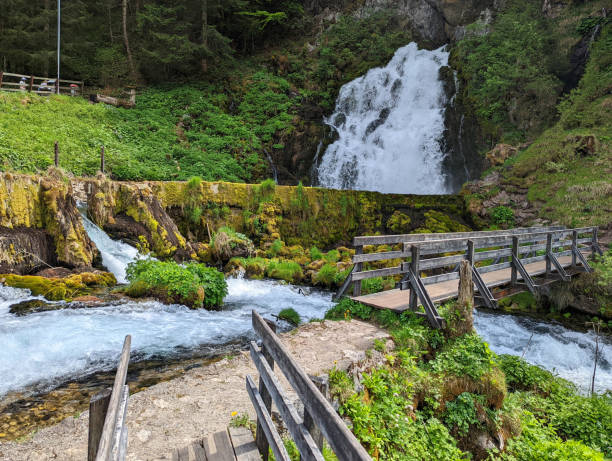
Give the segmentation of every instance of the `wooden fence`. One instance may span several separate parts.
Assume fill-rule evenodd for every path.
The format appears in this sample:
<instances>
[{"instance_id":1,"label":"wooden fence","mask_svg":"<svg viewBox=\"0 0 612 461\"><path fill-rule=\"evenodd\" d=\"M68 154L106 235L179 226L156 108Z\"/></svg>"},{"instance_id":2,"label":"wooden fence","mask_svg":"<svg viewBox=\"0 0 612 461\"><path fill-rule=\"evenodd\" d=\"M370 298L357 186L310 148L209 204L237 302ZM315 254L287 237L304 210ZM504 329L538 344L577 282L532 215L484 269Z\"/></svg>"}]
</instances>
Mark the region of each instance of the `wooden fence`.
<instances>
[{"instance_id":1,"label":"wooden fence","mask_svg":"<svg viewBox=\"0 0 612 461\"><path fill-rule=\"evenodd\" d=\"M131 336L125 338L112 390L107 389L98 393L92 397L90 403L88 445L88 461L124 461L127 453L127 441L128 437L126 419L129 388L126 384L126 379L130 354Z\"/></svg>"},{"instance_id":2,"label":"wooden fence","mask_svg":"<svg viewBox=\"0 0 612 461\"><path fill-rule=\"evenodd\" d=\"M78 81L60 79L59 81L52 77L40 77L29 75L11 73L0 71L0 90L12 92L33 92L42 95L57 94L59 89L59 94L66 94L74 96L82 95L84 88L84 82ZM45 82L53 81L55 83L51 86L40 86Z\"/></svg>"},{"instance_id":3,"label":"wooden fence","mask_svg":"<svg viewBox=\"0 0 612 461\"><path fill-rule=\"evenodd\" d=\"M252 314L253 327L262 340L262 348L258 347L255 342L251 342L250 353L260 375L259 389L250 376L246 376L246 387L257 414L257 426L256 443L264 461L268 459L269 448L277 461L291 461L282 440L271 418L271 406L273 401L301 455L301 459L307 461L315 460L323 461L322 448L325 438L340 461L352 461L371 460L366 451L335 411L324 394L326 383L308 376L293 359L275 334L274 329L254 310ZM304 405L304 417L300 417L294 406L288 401L287 394L274 373L274 364L277 364Z\"/></svg>"}]
</instances>

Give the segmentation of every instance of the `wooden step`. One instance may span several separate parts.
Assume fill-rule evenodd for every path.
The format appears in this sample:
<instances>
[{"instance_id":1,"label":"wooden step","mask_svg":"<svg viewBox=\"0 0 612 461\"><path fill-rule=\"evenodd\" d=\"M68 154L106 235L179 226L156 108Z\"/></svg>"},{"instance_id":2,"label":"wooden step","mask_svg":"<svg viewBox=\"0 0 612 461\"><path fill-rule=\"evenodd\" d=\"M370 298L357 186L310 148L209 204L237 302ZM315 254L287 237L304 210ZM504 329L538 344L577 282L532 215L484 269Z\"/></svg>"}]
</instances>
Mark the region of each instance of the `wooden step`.
<instances>
[{"instance_id":1,"label":"wooden step","mask_svg":"<svg viewBox=\"0 0 612 461\"><path fill-rule=\"evenodd\" d=\"M187 446L174 450L171 456L172 461L262 461L251 433L247 428L241 427L237 428L231 427L225 431L221 431L211 434L200 440L198 440Z\"/></svg>"}]
</instances>

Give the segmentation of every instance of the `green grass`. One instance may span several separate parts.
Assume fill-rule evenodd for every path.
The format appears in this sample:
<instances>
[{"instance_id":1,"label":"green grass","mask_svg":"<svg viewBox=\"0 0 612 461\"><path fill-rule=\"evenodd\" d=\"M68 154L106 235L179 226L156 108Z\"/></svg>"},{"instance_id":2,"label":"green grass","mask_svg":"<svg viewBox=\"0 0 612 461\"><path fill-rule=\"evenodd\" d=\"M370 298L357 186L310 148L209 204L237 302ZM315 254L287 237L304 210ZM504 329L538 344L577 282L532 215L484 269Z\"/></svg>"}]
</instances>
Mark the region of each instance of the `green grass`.
<instances>
[{"instance_id":1,"label":"green grass","mask_svg":"<svg viewBox=\"0 0 612 461\"><path fill-rule=\"evenodd\" d=\"M213 83L169 88L149 88L138 96L136 108L130 109L116 108L100 104L92 105L82 98L29 96L24 94L0 94L0 159L4 168L30 172L45 170L53 161L53 143L57 140L60 146L60 167L78 175L94 175L98 169L100 148L105 145L107 169L114 178L125 180L151 179L156 180L187 179L194 175L207 180L250 181L267 176L267 163L263 159L263 149L278 148L279 139L291 133L294 105L287 81L264 71L247 70L244 78L235 78L231 92L224 92Z\"/></svg>"}]
</instances>

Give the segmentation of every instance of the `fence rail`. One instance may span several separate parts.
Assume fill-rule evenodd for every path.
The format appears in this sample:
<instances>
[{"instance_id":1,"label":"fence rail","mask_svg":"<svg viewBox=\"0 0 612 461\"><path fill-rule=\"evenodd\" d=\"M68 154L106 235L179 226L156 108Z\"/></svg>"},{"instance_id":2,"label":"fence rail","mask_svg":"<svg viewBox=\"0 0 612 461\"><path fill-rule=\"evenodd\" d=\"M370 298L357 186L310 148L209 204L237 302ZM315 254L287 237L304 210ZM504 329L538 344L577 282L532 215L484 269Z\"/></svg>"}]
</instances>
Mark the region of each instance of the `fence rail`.
<instances>
[{"instance_id":1,"label":"fence rail","mask_svg":"<svg viewBox=\"0 0 612 461\"><path fill-rule=\"evenodd\" d=\"M59 89L59 94L66 94L74 96L82 95L84 90L84 82L78 81L61 79L58 81L53 77L41 77L30 75L19 74L0 71L0 90L11 92L33 92L42 95L57 94ZM45 82L54 82L52 86L42 84Z\"/></svg>"},{"instance_id":2,"label":"fence rail","mask_svg":"<svg viewBox=\"0 0 612 461\"><path fill-rule=\"evenodd\" d=\"M93 396L90 402L88 445L88 461L124 461L127 453L127 428L126 419L129 394L129 388L126 384L126 380L131 346L131 335L125 336L125 338L112 390L105 390Z\"/></svg>"},{"instance_id":3,"label":"fence rail","mask_svg":"<svg viewBox=\"0 0 612 461\"><path fill-rule=\"evenodd\" d=\"M246 379L246 386L257 414L258 424L256 443L264 460L268 460L268 446L272 451L277 461L290 461L289 456L271 419L271 405L273 401L276 406L301 455L301 459L323 461L322 449L325 438L340 461L362 461L371 460L366 451L344 423L321 391L326 386L325 382L308 376L293 359L275 334L273 330L257 312L252 312L253 328L263 341L260 349L255 342L251 343L250 354L260 375L259 389L249 375ZM286 393L273 371L276 363L304 405L304 416L300 417L295 408L289 401Z\"/></svg>"}]
</instances>

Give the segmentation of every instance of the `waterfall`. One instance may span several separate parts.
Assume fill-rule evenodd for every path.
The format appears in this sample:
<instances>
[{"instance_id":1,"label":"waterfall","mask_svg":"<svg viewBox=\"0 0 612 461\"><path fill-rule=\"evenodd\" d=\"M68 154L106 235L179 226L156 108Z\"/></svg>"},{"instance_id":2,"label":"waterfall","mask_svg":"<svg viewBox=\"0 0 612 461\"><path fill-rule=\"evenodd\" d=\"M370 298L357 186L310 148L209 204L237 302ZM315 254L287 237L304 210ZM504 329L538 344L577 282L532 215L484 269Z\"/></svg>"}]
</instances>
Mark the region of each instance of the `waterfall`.
<instances>
[{"instance_id":1,"label":"waterfall","mask_svg":"<svg viewBox=\"0 0 612 461\"><path fill-rule=\"evenodd\" d=\"M442 48L432 51L418 49L414 42L397 50L387 66L370 70L367 74L343 86L337 99L335 112L324 121L336 130L339 137L337 141L329 145L322 158L318 171L319 185L329 188L374 190L387 193L441 194L447 192L442 167L443 154L440 145L444 129L444 113L446 98L442 83L438 77L440 67L447 65L449 53Z\"/></svg>"},{"instance_id":2,"label":"waterfall","mask_svg":"<svg viewBox=\"0 0 612 461\"><path fill-rule=\"evenodd\" d=\"M111 239L106 233L90 220L87 218L85 210L80 207L84 227L89 237L96 245L101 254L103 265L111 272L115 275L118 283L127 283L126 274L127 265L137 257L138 253L137 249L123 242Z\"/></svg>"}]
</instances>

